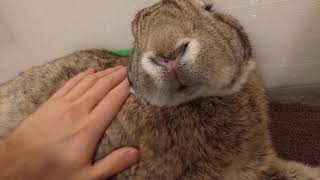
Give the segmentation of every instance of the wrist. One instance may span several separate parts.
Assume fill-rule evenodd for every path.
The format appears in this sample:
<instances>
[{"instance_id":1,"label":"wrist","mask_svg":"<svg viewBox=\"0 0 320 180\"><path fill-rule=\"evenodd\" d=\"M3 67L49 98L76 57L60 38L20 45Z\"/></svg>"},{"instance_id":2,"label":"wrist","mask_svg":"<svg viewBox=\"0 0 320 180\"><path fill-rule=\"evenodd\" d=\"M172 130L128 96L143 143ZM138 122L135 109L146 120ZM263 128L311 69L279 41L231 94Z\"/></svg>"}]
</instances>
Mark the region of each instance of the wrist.
<instances>
[{"instance_id":1,"label":"wrist","mask_svg":"<svg viewBox=\"0 0 320 180\"><path fill-rule=\"evenodd\" d=\"M0 140L0 154L2 154L4 150L5 146L5 144L3 140L1 138Z\"/></svg>"},{"instance_id":2,"label":"wrist","mask_svg":"<svg viewBox=\"0 0 320 180\"><path fill-rule=\"evenodd\" d=\"M4 139L0 140L0 167L3 162L4 161L8 161L13 156L12 154L14 153L13 150L14 149L16 148L12 148L8 147L10 146L8 142L7 144L7 139Z\"/></svg>"},{"instance_id":3,"label":"wrist","mask_svg":"<svg viewBox=\"0 0 320 180\"><path fill-rule=\"evenodd\" d=\"M6 142L5 144L5 140L0 140L0 168L2 172L0 176L0 179L11 178L10 174L12 174L12 172L11 172L14 168L12 167L12 163L10 151L8 151L8 148Z\"/></svg>"},{"instance_id":4,"label":"wrist","mask_svg":"<svg viewBox=\"0 0 320 180\"><path fill-rule=\"evenodd\" d=\"M41 172L44 172L50 168L47 162L46 163L47 159L43 157L43 155L38 149L34 148L27 147L18 143L12 138L8 138L0 142L0 167L1 171L0 175L0 179L15 179L19 180L25 179L23 180L36 179L44 179L40 176L45 175Z\"/></svg>"},{"instance_id":5,"label":"wrist","mask_svg":"<svg viewBox=\"0 0 320 180\"><path fill-rule=\"evenodd\" d=\"M4 157L6 153L6 149L4 141L0 139L0 168L2 163L3 160L2 160Z\"/></svg>"},{"instance_id":6,"label":"wrist","mask_svg":"<svg viewBox=\"0 0 320 180\"><path fill-rule=\"evenodd\" d=\"M4 160L7 156L8 158L8 150L7 145L3 139L0 139L0 167L3 161L3 158Z\"/></svg>"},{"instance_id":7,"label":"wrist","mask_svg":"<svg viewBox=\"0 0 320 180\"><path fill-rule=\"evenodd\" d=\"M15 147L11 147L11 145L6 140L0 140L0 168L1 170L0 179L21 179L21 177L19 177L20 172L21 174L20 170L23 169L23 162L22 153L19 153L19 148Z\"/></svg>"}]
</instances>

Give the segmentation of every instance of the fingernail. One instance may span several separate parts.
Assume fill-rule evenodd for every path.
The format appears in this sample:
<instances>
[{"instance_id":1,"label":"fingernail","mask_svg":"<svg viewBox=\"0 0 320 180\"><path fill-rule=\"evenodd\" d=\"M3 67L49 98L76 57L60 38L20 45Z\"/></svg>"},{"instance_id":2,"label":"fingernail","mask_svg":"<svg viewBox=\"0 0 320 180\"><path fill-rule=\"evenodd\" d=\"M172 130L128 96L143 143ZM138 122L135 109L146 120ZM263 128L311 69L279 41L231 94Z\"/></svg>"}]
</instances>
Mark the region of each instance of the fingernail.
<instances>
[{"instance_id":1,"label":"fingernail","mask_svg":"<svg viewBox=\"0 0 320 180\"><path fill-rule=\"evenodd\" d=\"M119 70L123 68L123 66L116 66L112 68L115 70Z\"/></svg>"},{"instance_id":2,"label":"fingernail","mask_svg":"<svg viewBox=\"0 0 320 180\"><path fill-rule=\"evenodd\" d=\"M123 66L119 66L119 69L127 69L127 67Z\"/></svg>"},{"instance_id":3,"label":"fingernail","mask_svg":"<svg viewBox=\"0 0 320 180\"><path fill-rule=\"evenodd\" d=\"M129 90L129 82L127 78L123 80L118 86L120 89L121 87L121 91L124 90L130 91Z\"/></svg>"},{"instance_id":4,"label":"fingernail","mask_svg":"<svg viewBox=\"0 0 320 180\"><path fill-rule=\"evenodd\" d=\"M89 70L85 71L85 73L89 74L94 73L97 71L94 69L87 69Z\"/></svg>"},{"instance_id":5,"label":"fingernail","mask_svg":"<svg viewBox=\"0 0 320 180\"><path fill-rule=\"evenodd\" d=\"M138 150L134 149L130 149L125 152L129 161L132 162L138 162L139 160L139 154Z\"/></svg>"},{"instance_id":6,"label":"fingernail","mask_svg":"<svg viewBox=\"0 0 320 180\"><path fill-rule=\"evenodd\" d=\"M129 87L130 84L128 78L126 78L123 82L123 83L125 87Z\"/></svg>"},{"instance_id":7,"label":"fingernail","mask_svg":"<svg viewBox=\"0 0 320 180\"><path fill-rule=\"evenodd\" d=\"M129 86L129 81L128 77L126 78L125 78L124 82L125 80L125 84L126 82Z\"/></svg>"},{"instance_id":8,"label":"fingernail","mask_svg":"<svg viewBox=\"0 0 320 180\"><path fill-rule=\"evenodd\" d=\"M123 68L125 67L120 65L118 66L113 67L119 69L121 68Z\"/></svg>"},{"instance_id":9,"label":"fingernail","mask_svg":"<svg viewBox=\"0 0 320 180\"><path fill-rule=\"evenodd\" d=\"M109 68L108 68L102 71L103 72L107 72L111 70L115 71L115 72L121 69L121 66L117 66Z\"/></svg>"}]
</instances>

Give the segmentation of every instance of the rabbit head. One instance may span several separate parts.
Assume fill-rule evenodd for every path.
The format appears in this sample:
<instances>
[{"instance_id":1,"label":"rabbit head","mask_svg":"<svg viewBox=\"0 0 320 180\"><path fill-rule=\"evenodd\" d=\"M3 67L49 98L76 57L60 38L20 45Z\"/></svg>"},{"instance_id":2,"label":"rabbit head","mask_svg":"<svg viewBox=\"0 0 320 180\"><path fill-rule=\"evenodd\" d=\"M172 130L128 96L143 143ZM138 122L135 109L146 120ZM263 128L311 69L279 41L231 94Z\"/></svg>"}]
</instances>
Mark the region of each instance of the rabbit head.
<instances>
[{"instance_id":1,"label":"rabbit head","mask_svg":"<svg viewBox=\"0 0 320 180\"><path fill-rule=\"evenodd\" d=\"M232 94L240 90L243 83L246 82L248 74L254 69L255 64L251 57L252 53L251 46L247 35L239 22L230 16L219 13L215 11L210 2L203 0L162 0L162 1L150 7L141 10L136 16L132 24L132 29L135 40L134 45L134 51L130 61L129 70L129 78L132 93L141 100L155 106L175 106L201 97L218 96L224 96Z\"/></svg>"}]
</instances>

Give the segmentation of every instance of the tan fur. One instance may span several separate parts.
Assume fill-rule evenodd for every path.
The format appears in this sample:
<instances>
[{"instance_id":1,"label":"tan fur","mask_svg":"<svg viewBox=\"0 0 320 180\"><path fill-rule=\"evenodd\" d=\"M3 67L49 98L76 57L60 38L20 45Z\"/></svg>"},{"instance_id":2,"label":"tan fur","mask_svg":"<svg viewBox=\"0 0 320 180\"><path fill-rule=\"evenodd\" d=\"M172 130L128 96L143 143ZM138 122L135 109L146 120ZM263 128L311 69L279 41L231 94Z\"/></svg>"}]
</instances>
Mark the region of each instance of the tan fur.
<instances>
[{"instance_id":1,"label":"tan fur","mask_svg":"<svg viewBox=\"0 0 320 180\"><path fill-rule=\"evenodd\" d=\"M167 0L154 5L139 12L133 22L133 33L135 37L135 50L129 67L131 72L129 77L133 83L133 88L139 98L147 102L157 106L174 106L201 97L228 95L240 90L243 81L238 81L238 79L245 79L249 72L243 71L255 62L251 59L252 51L248 37L241 25L234 18L215 12L210 12L204 9L206 1ZM189 44L186 49L185 55L181 58L177 66L176 73L179 77L179 82L185 87L193 86L182 91L177 91L179 84L172 77L169 72L156 65L152 69L150 65L155 59L160 59L175 53L179 47L176 47L183 41ZM144 64L149 61L147 73L145 67L140 65ZM194 89L192 89L195 85L199 86ZM144 59L143 63L141 63L141 59Z\"/></svg>"},{"instance_id":2,"label":"tan fur","mask_svg":"<svg viewBox=\"0 0 320 180\"><path fill-rule=\"evenodd\" d=\"M237 21L231 17L214 11L210 12L205 9L208 2L203 0L164 0L153 6L140 11L133 22L133 32L135 39L135 51L130 60L113 55L107 51L100 50L82 51L57 60L45 65L33 68L21 74L15 79L0 86L0 134L4 136L12 131L18 124L56 91L65 81L81 71L90 68L103 69L120 64L129 66L129 75L133 94L112 124L107 130L97 152L97 159L117 148L129 145L139 148L141 152L141 159L140 163L114 177L118 180L315 180L320 179L320 169L312 168L298 163L279 160L271 145L269 130L268 103L265 96L263 86L253 70L254 65L250 43L245 31ZM188 84L186 91L180 92L176 88L177 84L166 70L156 65L149 64L151 69L160 69L156 74L147 71L141 66L143 57L147 56L146 61L173 53L186 39L192 39L200 44L187 48L184 64L177 68L178 76L182 82ZM156 82L152 76L157 77ZM193 87L195 82L197 86Z\"/></svg>"},{"instance_id":3,"label":"tan fur","mask_svg":"<svg viewBox=\"0 0 320 180\"><path fill-rule=\"evenodd\" d=\"M105 50L89 50L87 51L81 51L65 57L56 60L47 64L29 69L29 70L22 73L17 77L15 79L1 85L0 86L0 136L5 136L25 118L45 101L63 84L69 79L75 75L89 68L93 68L97 70L101 70L116 65L125 65L128 63L126 58L120 58Z\"/></svg>"}]
</instances>

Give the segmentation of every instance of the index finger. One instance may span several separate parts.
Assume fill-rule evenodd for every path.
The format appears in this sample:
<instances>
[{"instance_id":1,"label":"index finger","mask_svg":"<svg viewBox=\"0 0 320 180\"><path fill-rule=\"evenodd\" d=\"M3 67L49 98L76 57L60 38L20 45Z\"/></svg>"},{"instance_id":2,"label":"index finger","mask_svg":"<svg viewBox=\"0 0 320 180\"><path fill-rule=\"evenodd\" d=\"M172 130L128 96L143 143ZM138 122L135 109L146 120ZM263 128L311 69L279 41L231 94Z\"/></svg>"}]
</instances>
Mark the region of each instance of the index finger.
<instances>
[{"instance_id":1,"label":"index finger","mask_svg":"<svg viewBox=\"0 0 320 180\"><path fill-rule=\"evenodd\" d=\"M117 86L125 79L126 79L127 73L127 69L123 68L106 76L97 81L95 85L88 90L85 94L80 97L79 101L85 102L86 107L87 107L89 112L92 111L97 104L113 89Z\"/></svg>"},{"instance_id":2,"label":"index finger","mask_svg":"<svg viewBox=\"0 0 320 180\"><path fill-rule=\"evenodd\" d=\"M89 69L85 71L81 73L80 73L69 80L51 97L54 98L60 97L64 95L68 92L75 86L83 79L88 75L93 73L96 71L93 69Z\"/></svg>"},{"instance_id":3,"label":"index finger","mask_svg":"<svg viewBox=\"0 0 320 180\"><path fill-rule=\"evenodd\" d=\"M98 140L94 143L98 143L100 138L113 119L114 119L125 103L129 95L129 84L128 79L126 79L123 81L107 95L103 98L103 99L91 112L89 116L91 116L89 118L91 122L89 123L93 132L90 134L94 137L91 138Z\"/></svg>"}]
</instances>

